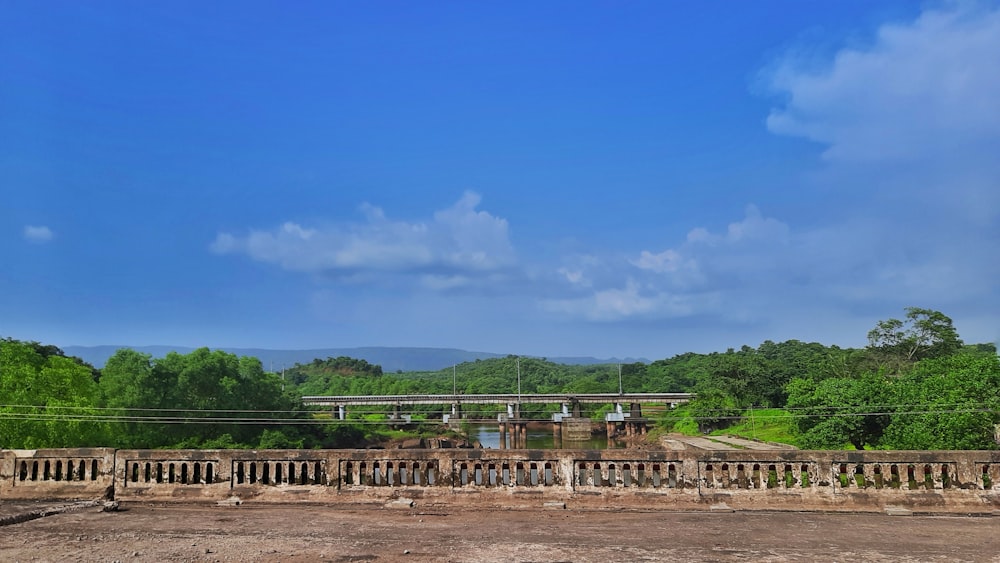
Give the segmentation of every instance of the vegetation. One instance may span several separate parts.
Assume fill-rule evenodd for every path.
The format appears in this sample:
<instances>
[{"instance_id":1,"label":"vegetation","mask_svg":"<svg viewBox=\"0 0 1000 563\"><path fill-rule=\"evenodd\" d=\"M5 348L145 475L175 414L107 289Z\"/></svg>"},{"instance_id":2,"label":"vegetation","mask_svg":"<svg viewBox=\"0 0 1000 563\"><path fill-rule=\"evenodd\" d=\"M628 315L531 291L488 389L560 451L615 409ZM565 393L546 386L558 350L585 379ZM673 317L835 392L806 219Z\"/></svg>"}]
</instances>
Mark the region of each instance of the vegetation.
<instances>
[{"instance_id":1,"label":"vegetation","mask_svg":"<svg viewBox=\"0 0 1000 563\"><path fill-rule=\"evenodd\" d=\"M723 429L714 431L712 435L733 435L766 442L799 445L799 437L796 431L794 420L789 411L782 409L748 409L742 413L741 419L737 423Z\"/></svg>"},{"instance_id":2,"label":"vegetation","mask_svg":"<svg viewBox=\"0 0 1000 563\"><path fill-rule=\"evenodd\" d=\"M328 413L305 410L299 399L303 395L559 393L674 392L697 392L695 401L657 416L658 432L727 433L810 448L995 449L1000 412L1000 364L994 344L964 345L948 316L936 311L909 307L904 318L880 321L869 333L866 349L848 349L793 340L706 354L688 353L646 364L571 366L534 358L512 356L468 362L440 371L384 374L380 366L349 357L318 359L277 374L265 372L257 359L204 349L157 359L129 349L119 350L100 371L50 345L0 339L0 447L59 447L93 445L125 447L347 447L395 436L376 421L384 420L386 409L352 410L346 422L332 420ZM445 405L415 408L413 419L430 423L444 415ZM545 419L557 406L523 405L523 416ZM466 416L492 418L500 407L483 406L479 412L463 411ZM584 413L599 418L606 408Z\"/></svg>"}]
</instances>

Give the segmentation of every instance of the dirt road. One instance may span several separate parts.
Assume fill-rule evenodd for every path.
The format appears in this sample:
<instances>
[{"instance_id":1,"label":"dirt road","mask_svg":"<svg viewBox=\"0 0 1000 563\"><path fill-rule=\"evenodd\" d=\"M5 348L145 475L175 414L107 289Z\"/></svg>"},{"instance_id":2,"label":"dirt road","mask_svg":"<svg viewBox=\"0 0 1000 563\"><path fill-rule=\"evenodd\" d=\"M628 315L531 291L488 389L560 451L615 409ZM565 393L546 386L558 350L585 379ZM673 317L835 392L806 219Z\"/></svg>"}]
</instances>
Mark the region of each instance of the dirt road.
<instances>
[{"instance_id":1,"label":"dirt road","mask_svg":"<svg viewBox=\"0 0 1000 563\"><path fill-rule=\"evenodd\" d=\"M857 514L689 512L612 512L567 510L497 511L419 507L409 509L348 506L255 506L123 505L121 512L102 512L90 508L0 528L0 561L26 561L462 561L475 562L558 561L805 561L992 561L1000 551L1000 520L994 517L942 517Z\"/></svg>"}]
</instances>

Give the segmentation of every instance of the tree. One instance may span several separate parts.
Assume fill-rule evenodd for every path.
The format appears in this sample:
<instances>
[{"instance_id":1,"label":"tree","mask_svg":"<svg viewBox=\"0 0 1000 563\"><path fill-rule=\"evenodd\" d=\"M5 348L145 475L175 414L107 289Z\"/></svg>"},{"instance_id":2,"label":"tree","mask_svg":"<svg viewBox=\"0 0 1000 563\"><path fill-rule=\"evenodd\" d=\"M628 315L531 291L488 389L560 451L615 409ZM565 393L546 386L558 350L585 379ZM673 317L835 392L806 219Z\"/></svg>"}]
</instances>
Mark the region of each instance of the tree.
<instances>
[{"instance_id":1,"label":"tree","mask_svg":"<svg viewBox=\"0 0 1000 563\"><path fill-rule=\"evenodd\" d=\"M731 425L739 418L742 411L734 397L717 388L706 388L698 391L696 398L688 404L688 410L691 416L697 421L698 429L702 432L708 432Z\"/></svg>"},{"instance_id":2,"label":"tree","mask_svg":"<svg viewBox=\"0 0 1000 563\"><path fill-rule=\"evenodd\" d=\"M869 373L856 378L834 378L823 380L817 384L805 379L794 379L787 387L789 393L788 408L796 414L798 429L801 435L800 442L804 447L815 449L840 448L849 443L859 450L869 446L877 446L890 420L887 381L883 375Z\"/></svg>"},{"instance_id":3,"label":"tree","mask_svg":"<svg viewBox=\"0 0 1000 563\"><path fill-rule=\"evenodd\" d=\"M116 351L107 361L102 371L100 386L105 406L114 409L112 413L119 416L132 416L136 419L117 424L113 430L113 444L119 447L146 448L163 445L172 431L168 424L140 421L138 417L160 416L165 413L155 410L173 408L173 395L176 388L176 380L171 373L155 369L151 355L124 348Z\"/></svg>"},{"instance_id":4,"label":"tree","mask_svg":"<svg viewBox=\"0 0 1000 563\"><path fill-rule=\"evenodd\" d=\"M0 446L7 448L27 448L97 446L104 438L107 428L97 409L98 390L91 367L81 361L55 353L42 354L37 343L26 343L4 338L0 343L0 414Z\"/></svg>"},{"instance_id":5,"label":"tree","mask_svg":"<svg viewBox=\"0 0 1000 563\"><path fill-rule=\"evenodd\" d=\"M892 318L878 322L875 328L868 332L868 349L878 365L896 373L903 371L922 359L942 357L953 354L960 350L963 344L952 324L952 319L938 311L913 307L907 307L905 320Z\"/></svg>"},{"instance_id":6,"label":"tree","mask_svg":"<svg viewBox=\"0 0 1000 563\"><path fill-rule=\"evenodd\" d=\"M921 361L909 372L894 382L894 399L897 409L885 433L883 445L891 449L996 449L995 428L1000 421L1000 363L996 355L989 356L973 353L964 353L941 358Z\"/></svg>"}]
</instances>

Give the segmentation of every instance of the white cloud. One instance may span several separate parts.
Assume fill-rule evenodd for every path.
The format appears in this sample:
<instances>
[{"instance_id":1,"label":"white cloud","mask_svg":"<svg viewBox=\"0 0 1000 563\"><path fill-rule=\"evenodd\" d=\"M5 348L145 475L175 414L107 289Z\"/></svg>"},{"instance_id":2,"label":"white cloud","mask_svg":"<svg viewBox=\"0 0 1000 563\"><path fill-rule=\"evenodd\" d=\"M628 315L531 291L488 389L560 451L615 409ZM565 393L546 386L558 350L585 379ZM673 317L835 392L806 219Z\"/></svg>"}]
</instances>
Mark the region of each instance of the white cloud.
<instances>
[{"instance_id":1,"label":"white cloud","mask_svg":"<svg viewBox=\"0 0 1000 563\"><path fill-rule=\"evenodd\" d=\"M585 294L567 299L550 299L543 302L543 309L568 316L597 321L636 319L665 319L719 313L720 292L770 279L775 272L801 266L795 264L792 235L787 225L773 218L763 216L756 206L750 205L746 209L744 218L730 224L720 234L703 227L692 228L685 239L673 247L662 250L641 250L638 255L616 260L596 260L578 261L573 269L561 268L558 272L574 291L587 290Z\"/></svg>"},{"instance_id":2,"label":"white cloud","mask_svg":"<svg viewBox=\"0 0 1000 563\"><path fill-rule=\"evenodd\" d=\"M542 302L543 309L557 314L599 322L616 321L634 318L668 318L688 316L697 310L691 296L675 295L650 288L643 288L635 279L627 279L624 287L598 290L587 296L576 298L546 300Z\"/></svg>"},{"instance_id":3,"label":"white cloud","mask_svg":"<svg viewBox=\"0 0 1000 563\"><path fill-rule=\"evenodd\" d=\"M684 263L682 256L677 252L671 249L655 254L646 250L641 251L640 256L637 260L632 261L633 265L641 269L648 270L658 273L676 272L683 267Z\"/></svg>"},{"instance_id":4,"label":"white cloud","mask_svg":"<svg viewBox=\"0 0 1000 563\"><path fill-rule=\"evenodd\" d=\"M509 239L507 221L476 209L481 201L478 194L466 192L454 206L434 213L432 220L420 222L393 221L387 218L383 210L367 203L360 206L366 222L358 223L306 227L289 221L276 229L264 231L252 230L244 236L220 232L209 248L217 254L245 254L257 261L275 264L287 270L312 273L329 272L349 273L366 272L422 272L431 276L424 278L424 286L438 288L458 287L467 283L467 275L490 272L515 264L515 255Z\"/></svg>"},{"instance_id":5,"label":"white cloud","mask_svg":"<svg viewBox=\"0 0 1000 563\"><path fill-rule=\"evenodd\" d=\"M37 243L44 243L54 239L54 232L47 226L33 226L29 225L24 227L23 232L24 238L30 242Z\"/></svg>"},{"instance_id":6,"label":"white cloud","mask_svg":"<svg viewBox=\"0 0 1000 563\"><path fill-rule=\"evenodd\" d=\"M570 284L587 286L590 285L589 280L585 279L582 270L576 269L571 269L563 267L558 269L557 272L563 276Z\"/></svg>"},{"instance_id":7,"label":"white cloud","mask_svg":"<svg viewBox=\"0 0 1000 563\"><path fill-rule=\"evenodd\" d=\"M871 46L841 50L826 68L806 69L791 56L770 76L772 89L784 95L785 105L773 109L766 123L774 133L804 137L829 145L824 155L831 160L879 161L889 158L911 159L964 151L987 139L996 140L1000 134L1000 26L1000 10L987 10L969 2L950 4L951 9L925 11L916 21L881 26Z\"/></svg>"},{"instance_id":8,"label":"white cloud","mask_svg":"<svg viewBox=\"0 0 1000 563\"><path fill-rule=\"evenodd\" d=\"M741 219L724 226L697 226L683 238L563 271L565 290L575 297L544 301L544 309L578 319L612 321L709 317L721 327L737 323L787 325L792 318L805 324L860 311L862 315L898 314L904 305L936 308L967 322L981 322L986 312L999 308L993 281L1000 277L998 217L1000 213L1000 34L1000 10L957 2L946 9L928 10L914 21L882 26L867 47L843 49L825 65L807 68L788 56L768 79L783 101L772 110L766 124L772 133L803 137L826 145L824 168L801 180L802 202L816 205L793 226L750 205ZM575 281L580 279L593 281L587 288Z\"/></svg>"}]
</instances>

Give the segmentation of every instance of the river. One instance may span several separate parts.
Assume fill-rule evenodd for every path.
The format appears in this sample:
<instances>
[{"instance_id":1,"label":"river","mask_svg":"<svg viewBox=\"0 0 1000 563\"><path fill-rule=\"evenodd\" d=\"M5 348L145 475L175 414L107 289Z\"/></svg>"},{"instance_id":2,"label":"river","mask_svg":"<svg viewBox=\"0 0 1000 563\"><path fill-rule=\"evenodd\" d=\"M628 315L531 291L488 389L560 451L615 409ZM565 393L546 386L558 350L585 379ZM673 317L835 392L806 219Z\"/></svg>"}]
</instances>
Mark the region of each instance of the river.
<instances>
[{"instance_id":1,"label":"river","mask_svg":"<svg viewBox=\"0 0 1000 563\"><path fill-rule=\"evenodd\" d=\"M473 442L478 441L485 448L500 449L500 436L498 424L468 424L469 439ZM527 449L551 449L556 448L555 442L551 426L545 425L538 427L532 425L527 428ZM586 441L572 442L564 440L560 447L567 449L605 449L621 447L618 443L613 442L610 446L606 437L597 435Z\"/></svg>"}]
</instances>

